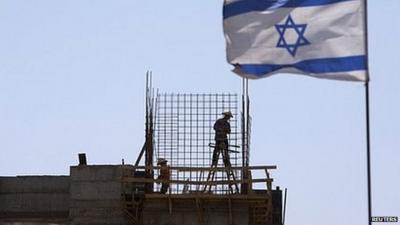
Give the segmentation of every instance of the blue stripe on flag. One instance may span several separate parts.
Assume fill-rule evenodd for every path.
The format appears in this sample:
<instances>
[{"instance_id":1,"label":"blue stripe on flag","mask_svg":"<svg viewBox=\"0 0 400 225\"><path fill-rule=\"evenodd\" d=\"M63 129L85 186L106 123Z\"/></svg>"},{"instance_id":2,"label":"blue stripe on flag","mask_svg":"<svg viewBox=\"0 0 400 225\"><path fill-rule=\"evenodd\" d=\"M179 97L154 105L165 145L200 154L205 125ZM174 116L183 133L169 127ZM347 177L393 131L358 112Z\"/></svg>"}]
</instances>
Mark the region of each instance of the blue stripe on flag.
<instances>
[{"instance_id":1,"label":"blue stripe on flag","mask_svg":"<svg viewBox=\"0 0 400 225\"><path fill-rule=\"evenodd\" d=\"M228 4L223 6L223 17L224 19L241 14L246 13L253 11L261 11L272 10L278 8L290 8L301 7L318 6L349 1L354 1L352 0L243 0Z\"/></svg>"},{"instance_id":2,"label":"blue stripe on flag","mask_svg":"<svg viewBox=\"0 0 400 225\"><path fill-rule=\"evenodd\" d=\"M269 73L274 72L281 69L288 68L295 68L304 72L317 74L326 73L347 72L349 71L366 70L367 68L366 60L367 61L365 54L360 56L352 56L348 57L334 58L314 59L301 61L297 63L293 64L247 64L237 65L243 73L253 75L260 77Z\"/></svg>"}]
</instances>

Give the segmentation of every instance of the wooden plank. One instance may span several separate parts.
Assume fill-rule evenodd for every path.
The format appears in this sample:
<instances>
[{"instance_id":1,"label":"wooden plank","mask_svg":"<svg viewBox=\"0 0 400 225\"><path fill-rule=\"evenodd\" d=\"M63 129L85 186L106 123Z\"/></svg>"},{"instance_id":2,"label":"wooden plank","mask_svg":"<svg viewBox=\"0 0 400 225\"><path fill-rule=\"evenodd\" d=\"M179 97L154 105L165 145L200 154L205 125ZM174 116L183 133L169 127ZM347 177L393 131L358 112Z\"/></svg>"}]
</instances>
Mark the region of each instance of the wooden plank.
<instances>
[{"instance_id":1,"label":"wooden plank","mask_svg":"<svg viewBox=\"0 0 400 225\"><path fill-rule=\"evenodd\" d=\"M260 170L277 169L277 166L275 165L270 165L268 166L260 166L240 167L233 167L229 168L223 167L210 168L206 167L170 167L171 170L182 171L216 171L235 170ZM132 168L137 169L160 169L160 167L158 166L149 167L143 166L135 166Z\"/></svg>"},{"instance_id":2,"label":"wooden plank","mask_svg":"<svg viewBox=\"0 0 400 225\"><path fill-rule=\"evenodd\" d=\"M122 178L122 182L141 183L161 183L178 184L199 185L218 185L229 184L242 183L246 183L250 181L245 180L233 180L205 181L198 181L178 180L170 180L154 179L144 178L124 177L126 178ZM252 179L251 182L254 183L273 182L273 179Z\"/></svg>"},{"instance_id":3,"label":"wooden plank","mask_svg":"<svg viewBox=\"0 0 400 225\"><path fill-rule=\"evenodd\" d=\"M164 199L168 200L168 198L170 198L174 200L177 199L191 199L195 200L196 198L199 199L218 200L225 201L229 199L234 200L243 200L247 201L258 200L263 200L270 199L270 196L269 196L265 194L246 194L248 195L236 194L224 195L216 194L200 193L178 194L172 194L170 195L154 193L152 194L146 194L145 196L146 200L155 200Z\"/></svg>"},{"instance_id":4,"label":"wooden plank","mask_svg":"<svg viewBox=\"0 0 400 225\"><path fill-rule=\"evenodd\" d=\"M229 216L229 225L233 225L233 221L232 208L232 199L230 198L228 198L228 202Z\"/></svg>"}]
</instances>

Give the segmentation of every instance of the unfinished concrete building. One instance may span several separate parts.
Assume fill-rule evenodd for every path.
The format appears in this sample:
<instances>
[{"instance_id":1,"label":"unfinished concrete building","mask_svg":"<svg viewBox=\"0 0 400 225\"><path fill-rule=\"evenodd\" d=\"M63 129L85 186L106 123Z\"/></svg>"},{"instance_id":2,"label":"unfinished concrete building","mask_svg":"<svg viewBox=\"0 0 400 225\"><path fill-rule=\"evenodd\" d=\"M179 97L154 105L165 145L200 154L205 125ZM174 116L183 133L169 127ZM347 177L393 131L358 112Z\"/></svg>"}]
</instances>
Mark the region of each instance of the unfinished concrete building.
<instances>
[{"instance_id":1,"label":"unfinished concrete building","mask_svg":"<svg viewBox=\"0 0 400 225\"><path fill-rule=\"evenodd\" d=\"M148 79L146 94L145 142L135 163L122 165L87 165L85 155L80 155L79 165L71 166L69 176L32 176L0 177L0 225L44 224L53 225L175 225L282 225L282 193L279 187L273 187L271 173L277 166L250 166L249 162L251 121L249 110L249 100L246 92L247 86L245 81L240 103L238 94L155 94ZM213 164L213 153L216 148L214 137L213 123L226 111L230 111L234 117L230 120L231 130L229 137L229 167L222 158ZM160 168L157 164L157 158L165 158L168 162L171 176L168 180L159 178ZM160 183L166 183L170 186L165 194L160 193Z\"/></svg>"}]
</instances>

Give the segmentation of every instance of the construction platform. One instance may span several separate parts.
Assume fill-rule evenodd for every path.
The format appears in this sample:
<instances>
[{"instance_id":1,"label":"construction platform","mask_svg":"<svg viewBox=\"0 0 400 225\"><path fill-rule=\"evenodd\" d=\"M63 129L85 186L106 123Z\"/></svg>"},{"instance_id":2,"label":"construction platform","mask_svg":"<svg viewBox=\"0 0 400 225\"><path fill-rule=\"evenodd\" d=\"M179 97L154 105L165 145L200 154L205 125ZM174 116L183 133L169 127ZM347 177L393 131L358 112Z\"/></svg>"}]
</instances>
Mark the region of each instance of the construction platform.
<instances>
[{"instance_id":1,"label":"construction platform","mask_svg":"<svg viewBox=\"0 0 400 225\"><path fill-rule=\"evenodd\" d=\"M126 165L83 165L70 167L70 176L32 176L0 177L0 225L117 225L141 224L146 225L220 225L226 224L239 225L252 224L281 225L281 190L253 190L246 194L218 194L198 192L160 194L156 192L147 193L140 190L149 182L146 178L138 178L131 175L142 168ZM257 179L253 182L272 182L271 178ZM205 185L201 182L190 185ZM254 167L260 169L275 167ZM170 182L180 182L171 180Z\"/></svg>"}]
</instances>

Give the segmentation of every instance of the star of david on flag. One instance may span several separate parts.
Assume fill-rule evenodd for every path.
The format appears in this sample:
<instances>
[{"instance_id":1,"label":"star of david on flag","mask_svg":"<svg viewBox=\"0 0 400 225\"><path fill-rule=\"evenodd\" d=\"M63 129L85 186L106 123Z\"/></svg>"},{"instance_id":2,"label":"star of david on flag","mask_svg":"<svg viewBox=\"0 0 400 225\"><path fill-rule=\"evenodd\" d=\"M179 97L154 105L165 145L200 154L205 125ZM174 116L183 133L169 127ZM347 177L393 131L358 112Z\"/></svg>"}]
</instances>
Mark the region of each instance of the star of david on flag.
<instances>
[{"instance_id":1,"label":"star of david on flag","mask_svg":"<svg viewBox=\"0 0 400 225\"><path fill-rule=\"evenodd\" d=\"M304 37L304 33L307 25L305 24L295 24L293 20L290 15L289 15L285 23L286 24L281 25L277 24L275 26L280 35L279 38L278 42L277 47L284 48L286 48L289 53L293 56L295 56L298 48L301 46L310 44L310 42ZM285 37L286 31L292 29L296 32L297 36L297 37L294 43L288 43L288 42Z\"/></svg>"},{"instance_id":2,"label":"star of david on flag","mask_svg":"<svg viewBox=\"0 0 400 225\"><path fill-rule=\"evenodd\" d=\"M363 0L281 0L277 1L263 0L225 0L223 9L224 27L227 49L227 61L234 66L233 72L247 78L256 79L270 76L279 73L291 73L308 75L319 78L355 81L368 81L367 72L366 40L364 5Z\"/></svg>"}]
</instances>

